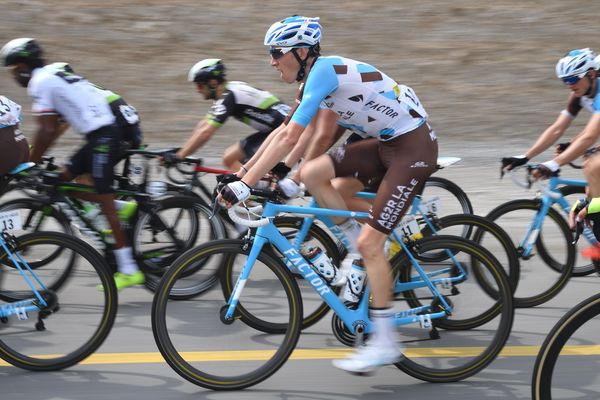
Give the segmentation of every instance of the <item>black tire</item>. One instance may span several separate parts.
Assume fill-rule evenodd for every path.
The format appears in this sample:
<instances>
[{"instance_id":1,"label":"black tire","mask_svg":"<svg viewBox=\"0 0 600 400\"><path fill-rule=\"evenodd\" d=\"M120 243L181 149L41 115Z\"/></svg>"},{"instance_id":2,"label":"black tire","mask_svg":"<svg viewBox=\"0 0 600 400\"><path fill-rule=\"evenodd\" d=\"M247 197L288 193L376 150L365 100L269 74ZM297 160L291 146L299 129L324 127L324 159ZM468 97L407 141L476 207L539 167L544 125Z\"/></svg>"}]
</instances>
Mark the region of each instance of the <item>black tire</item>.
<instances>
[{"instance_id":1,"label":"black tire","mask_svg":"<svg viewBox=\"0 0 600 400\"><path fill-rule=\"evenodd\" d=\"M9 201L0 205L0 212L19 210L21 217L23 226L21 230L11 232L16 236L39 231L46 231L61 232L71 236L75 235L74 234L69 218L49 202L30 198L23 198ZM72 253L70 259L66 259L62 269L56 270L53 278L44 281L48 288L55 291L62 285L68 276L73 266L73 258L76 254ZM65 254L65 250L59 247L54 251L46 255L44 259L35 261L30 263L30 267L34 269L47 264L55 260ZM0 299L7 301L11 301L18 300L18 298L10 298L0 293ZM15 268L11 262L2 264L9 268Z\"/></svg>"},{"instance_id":2,"label":"black tire","mask_svg":"<svg viewBox=\"0 0 600 400\"><path fill-rule=\"evenodd\" d=\"M437 187L449 192L456 199L460 205L464 214L473 214L473 207L467 194L456 184L448 179L436 176L430 176L425 183L425 187L424 194L427 187Z\"/></svg>"},{"instance_id":3,"label":"black tire","mask_svg":"<svg viewBox=\"0 0 600 400\"><path fill-rule=\"evenodd\" d=\"M513 218L529 225L529 214L535 215L539 210L542 203L538 200L515 200L503 204L497 207L488 214L487 218L497 223L508 232L519 255L519 265L521 281L529 275L538 283L543 279L548 279L549 283L543 282L545 288L526 293L518 290L514 296L519 307L533 307L544 303L555 297L566 285L571 275L575 260L575 248L572 242L572 236L566 221L556 210L550 208L544 220L544 229L557 229L551 234L544 234L540 232L536 239L535 246L539 255L539 262L534 253L525 259L517 241L523 240L523 232L515 233L517 228L512 220L505 216L510 213L526 212L528 220L520 221L524 217L520 214ZM564 260L559 261L548 253L549 246L543 244L543 237L551 237L559 242L560 246L555 244L551 247L554 252L562 251ZM534 285L521 282L518 287L530 290ZM548 274L551 270L555 274ZM537 268L533 272L533 267ZM551 221L552 225L548 228Z\"/></svg>"},{"instance_id":4,"label":"black tire","mask_svg":"<svg viewBox=\"0 0 600 400\"><path fill-rule=\"evenodd\" d=\"M169 301L170 293L177 280L185 275L187 270L194 269L197 263L207 264L203 259L223 265L219 258L224 258L229 262L244 262L251 246L240 240L220 240L199 246L183 254L164 275L156 292L152 307L152 324L155 340L161 353L170 366L181 376L196 385L215 390L238 390L257 384L275 373L286 361L294 349L301 331L302 299L295 280L285 265L269 251L261 252L241 293L233 320L226 320L223 313L226 303L218 284L198 300L180 301ZM256 332L250 326L255 317L254 312L246 311L255 304L267 308L265 312L282 314L287 328L283 334L269 335L262 333L255 339ZM211 362L188 360L189 348L178 348L178 335L186 336L197 335L195 348L206 351L210 345L219 349L209 353L218 356ZM254 354L241 343L248 339L250 346L270 346L269 352L264 357L244 358L244 354ZM231 362L219 363L228 356L245 359L233 368ZM183 307L196 307L191 311ZM267 307L264 302L272 302ZM180 327L182 321L186 328Z\"/></svg>"},{"instance_id":5,"label":"black tire","mask_svg":"<svg viewBox=\"0 0 600 400\"><path fill-rule=\"evenodd\" d=\"M600 294L597 294L579 303L565 314L552 329L544 341L536 358L532 378L532 400L551 400L552 396L552 384L555 367L559 356L563 348L574 333L590 320L600 315Z\"/></svg>"},{"instance_id":6,"label":"black tire","mask_svg":"<svg viewBox=\"0 0 600 400\"><path fill-rule=\"evenodd\" d=\"M181 254L194 247L209 241L227 238L226 230L221 219L217 216L210 218L213 212L195 197L174 196L161 199L151 214L143 214L135 221L132 231L132 244L134 255L140 266L146 273L146 287L152 291L156 290L162 274ZM206 268L202 274L195 274L203 265L197 264L194 270L187 271L188 276L194 276L196 279L189 279L183 284L174 288L171 294L172 299L185 300L199 295L214 285L218 279L216 269L210 273ZM185 232L181 225L186 225Z\"/></svg>"},{"instance_id":7,"label":"black tire","mask_svg":"<svg viewBox=\"0 0 600 400\"><path fill-rule=\"evenodd\" d=\"M396 365L399 369L416 378L430 382L452 382L467 378L481 371L496 358L504 346L510 334L514 315L511 290L506 274L492 254L474 242L458 237L440 235L423 239L417 246L416 253L446 248L461 257L466 256L465 260L475 257L479 260L481 269L485 269L490 279L497 284L496 297L492 298L478 294L473 296L469 291L461 291L467 285L473 288L479 287L476 280L468 278L451 285L462 292L455 297L442 293L447 301L453 299L454 307L452 313L445 318L433 320L433 330L428 338L421 338L423 329L414 328L414 338L409 328L402 329L405 346L413 346L405 352L403 358ZM395 272L400 268L401 281L407 282L411 279L409 271L411 265L408 255L400 254L391 261ZM460 319L461 307L455 302L464 296L462 304L476 313L472 318ZM444 307L432 302L430 307L435 311L443 311ZM413 291L403 293L407 297L417 297ZM426 347L427 339L432 341L431 352ZM451 267L448 277L456 277ZM466 343L469 349L466 353L461 350ZM434 275L434 279L439 279L441 275ZM443 285L437 286L438 290L443 289ZM485 311L480 313L480 307Z\"/></svg>"},{"instance_id":8,"label":"black tire","mask_svg":"<svg viewBox=\"0 0 600 400\"><path fill-rule=\"evenodd\" d=\"M477 243L489 247L493 244L495 250L502 253L501 257L499 253L494 253L503 267L508 276L513 293L516 289L519 281L519 266L518 255L508 234L498 225L486 218L475 215L463 214L456 214L441 218L436 223L436 233L446 235L453 234L462 227L466 227L474 231L471 239ZM473 260L474 273L477 279L481 279L482 286L487 293L491 295L493 291L491 286L487 285L483 275L478 273L477 263ZM447 254L438 252L434 258L430 257L430 254L421 254L422 260L432 261L436 260L440 261L447 258ZM427 226L422 232L427 236L432 234L430 227ZM493 238L495 239L494 243L489 243L487 239ZM518 307L517 302L514 306Z\"/></svg>"},{"instance_id":9,"label":"black tire","mask_svg":"<svg viewBox=\"0 0 600 400\"><path fill-rule=\"evenodd\" d=\"M297 278L297 283L302 294L304 315L302 321L302 328L303 330L315 324L323 318L328 312L330 308L304 279L300 276L293 275ZM334 265L339 266L341 261L338 246L328 234L320 227L313 223L311 226L305 243L315 241L318 246L331 258ZM300 228L304 220L302 217L277 217L274 221L275 226L279 229L292 229L282 233L291 243L296 231ZM254 328L267 333L282 333L286 331L286 326L281 324L274 323L258 318L254 318L252 322ZM229 298L235 285L234 274L232 270L233 265L231 263L224 267L223 272L224 279L222 285L225 298ZM273 255L279 258L285 263L285 257L275 249L271 248ZM339 287L331 287L331 290L338 294L341 288ZM312 303L308 307L307 303Z\"/></svg>"},{"instance_id":10,"label":"black tire","mask_svg":"<svg viewBox=\"0 0 600 400\"><path fill-rule=\"evenodd\" d=\"M493 300L486 308L480 310L478 314L460 318L456 314L450 318L436 321L437 326L444 329L460 330L473 329L483 325L496 317L503 310L504 282L509 286L511 308L513 304L512 288L509 283L508 276L496 258L483 247L472 241L455 236L438 235L425 238L418 242L410 252L419 262L423 270L431 270L450 269L449 276L453 277L460 272L456 267L456 257L460 254L464 254L466 258L461 265L467 262L473 272L473 279L466 278L457 284L452 284L447 297L460 296L460 285L466 281L473 281L473 285L481 289L481 294ZM411 262L410 257L406 254L399 254L391 260L392 267L399 272L400 282L409 282L417 273ZM453 254L453 258L439 262L423 262L421 255L435 249L439 251L443 249ZM403 292L404 298L412 308L424 306L422 297L413 290ZM485 280L481 279L482 274L486 276ZM483 286L482 281L488 281ZM495 289L490 289L491 285ZM495 270L499 269L501 273Z\"/></svg>"},{"instance_id":11,"label":"black tire","mask_svg":"<svg viewBox=\"0 0 600 400\"><path fill-rule=\"evenodd\" d=\"M583 260L582 259L578 265L577 259L572 272L572 276L585 276L593 273L595 270L593 263ZM585 187L581 186L572 186L568 185L560 188L561 194L565 197L572 196L574 200L582 197L585 193ZM581 248L587 245L599 243L596 239L595 239L590 229L586 229L586 231L579 240L580 241L576 244L576 248ZM556 264L550 264L551 267ZM574 204L571 200L569 203ZM576 258L578 252L576 250Z\"/></svg>"},{"instance_id":12,"label":"black tire","mask_svg":"<svg viewBox=\"0 0 600 400\"><path fill-rule=\"evenodd\" d=\"M77 264L70 272L68 281L55 291L42 291L43 297L53 299L48 307L39 312L38 322L32 330L33 320L16 320L3 327L0 343L0 357L9 363L24 369L34 371L56 371L75 365L93 353L104 341L110 332L117 314L117 292L111 271L102 257L89 245L77 238L65 234L53 232L36 232L18 237L18 249L26 261L45 251L49 251L48 247L61 247L76 254L75 260ZM1 291L11 297L26 298L30 299L35 297L32 290L26 285L21 277L14 277L7 281L4 273ZM44 282L43 272L52 266L41 266L35 270L36 277ZM73 331L73 321L78 321L77 329ZM3 264L7 256L4 252L1 256ZM27 297L22 295L28 291Z\"/></svg>"}]
</instances>

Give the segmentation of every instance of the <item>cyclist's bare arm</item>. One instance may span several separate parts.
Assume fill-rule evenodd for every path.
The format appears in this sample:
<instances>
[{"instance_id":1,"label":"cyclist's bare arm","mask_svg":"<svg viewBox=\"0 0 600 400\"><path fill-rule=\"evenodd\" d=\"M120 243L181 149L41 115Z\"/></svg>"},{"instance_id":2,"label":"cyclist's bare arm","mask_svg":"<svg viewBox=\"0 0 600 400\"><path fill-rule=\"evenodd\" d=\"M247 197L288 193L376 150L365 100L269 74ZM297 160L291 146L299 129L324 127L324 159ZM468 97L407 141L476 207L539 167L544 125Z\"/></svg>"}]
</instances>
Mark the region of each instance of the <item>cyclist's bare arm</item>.
<instances>
[{"instance_id":1,"label":"cyclist's bare arm","mask_svg":"<svg viewBox=\"0 0 600 400\"><path fill-rule=\"evenodd\" d=\"M212 125L205 118L196 125L196 126L192 135L179 151L175 154L178 158L182 159L193 153L205 145L210 139L218 129L218 128Z\"/></svg>"},{"instance_id":2,"label":"cyclist's bare arm","mask_svg":"<svg viewBox=\"0 0 600 400\"><path fill-rule=\"evenodd\" d=\"M290 167L296 164L302 157L306 152L308 147L316 140L315 134L316 122L318 120L313 118L313 120L307 127L301 136L298 142L284 160L285 164Z\"/></svg>"},{"instance_id":3,"label":"cyclist's bare arm","mask_svg":"<svg viewBox=\"0 0 600 400\"><path fill-rule=\"evenodd\" d=\"M337 126L338 115L334 111L327 109L320 109L317 114L315 129L314 140L310 141L309 145L305 152L302 163L293 178L295 181L299 182L300 178L300 170L303 164L307 161L315 158L325 153L342 136L346 129L338 125Z\"/></svg>"},{"instance_id":4,"label":"cyclist's bare arm","mask_svg":"<svg viewBox=\"0 0 600 400\"><path fill-rule=\"evenodd\" d=\"M547 128L539 137L532 147L525 154L528 159L530 159L542 153L556 142L564 133L571 124L573 120L571 116L561 113L554 123Z\"/></svg>"},{"instance_id":5,"label":"cyclist's bare arm","mask_svg":"<svg viewBox=\"0 0 600 400\"><path fill-rule=\"evenodd\" d=\"M54 142L58 138L62 132L59 128L59 119L58 115L55 114L51 115L41 115L37 117L38 127L33 140L33 143L30 155L30 161L38 163L42 160L42 157L46 151Z\"/></svg>"},{"instance_id":6,"label":"cyclist's bare arm","mask_svg":"<svg viewBox=\"0 0 600 400\"><path fill-rule=\"evenodd\" d=\"M585 151L587 149L595 144L600 136L600 114L593 114L582 132L572 141L570 146L554 159L559 165L564 165L574 160L582 155Z\"/></svg>"},{"instance_id":7,"label":"cyclist's bare arm","mask_svg":"<svg viewBox=\"0 0 600 400\"><path fill-rule=\"evenodd\" d=\"M253 186L293 149L300 139L300 137L305 130L304 126L294 122L289 122L277 135L271 142L262 155L249 170L244 176L242 180L249 186Z\"/></svg>"}]
</instances>

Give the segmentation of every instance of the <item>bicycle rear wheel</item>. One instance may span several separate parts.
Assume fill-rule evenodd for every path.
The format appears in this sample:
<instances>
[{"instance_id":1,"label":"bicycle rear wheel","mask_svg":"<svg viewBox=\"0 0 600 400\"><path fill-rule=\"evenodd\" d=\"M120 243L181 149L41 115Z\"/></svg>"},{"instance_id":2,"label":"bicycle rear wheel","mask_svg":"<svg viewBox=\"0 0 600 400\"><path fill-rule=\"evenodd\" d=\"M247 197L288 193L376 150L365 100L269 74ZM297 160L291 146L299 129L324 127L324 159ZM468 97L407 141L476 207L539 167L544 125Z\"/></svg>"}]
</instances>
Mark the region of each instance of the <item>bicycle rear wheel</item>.
<instances>
[{"instance_id":1,"label":"bicycle rear wheel","mask_svg":"<svg viewBox=\"0 0 600 400\"><path fill-rule=\"evenodd\" d=\"M598 345L598 332L600 328L600 297L600 293L583 301L574 307L557 322L544 341L537 356L534 367L532 379L532 400L570 399L579 397L596 398L599 381L597 371L597 366L600 359L597 351Z\"/></svg>"},{"instance_id":2,"label":"bicycle rear wheel","mask_svg":"<svg viewBox=\"0 0 600 400\"><path fill-rule=\"evenodd\" d=\"M418 262L421 267L428 275L442 296L452 307L451 313L444 318L432 320L429 328L426 320L422 323L426 329L411 325L400 329L406 350L403 358L396 366L413 377L430 382L449 382L461 380L473 375L482 370L494 360L501 351L509 336L511 330L514 314L510 284L504 271L492 254L477 244L459 237L445 236L441 235L424 239L417 244L413 254L416 258L422 252L446 249L455 254L453 262L426 263ZM437 313L445 309L440 300L432 296L428 288L404 291L398 300L407 300L412 307L426 306ZM399 271L401 281L416 283L422 281L406 254L400 254L392 260L393 271ZM460 275L456 267L458 263L468 272L472 271L471 264L473 260L477 260L479 272L485 274L487 283L494 286L493 296L483 290L478 280L471 274L461 279L456 280Z\"/></svg>"},{"instance_id":3,"label":"bicycle rear wheel","mask_svg":"<svg viewBox=\"0 0 600 400\"><path fill-rule=\"evenodd\" d=\"M11 211L18 211L22 222L22 229L10 231L16 236L20 236L26 233L41 231L54 232L62 232L70 235L74 235L74 231L67 216L47 201L29 198L22 198L9 201L0 205L0 212ZM73 259L65 260L62 269L53 270L54 276L50 277L47 270L45 273L46 277L45 283L51 290L57 290L68 276L73 264ZM31 263L30 267L34 269L41 265L51 264L56 259L62 257L65 253L64 249L57 247L53 252L47 253L45 258ZM0 292L0 298L7 301L16 300L3 296ZM9 262L4 264L9 269L14 268L13 264Z\"/></svg>"},{"instance_id":4,"label":"bicycle rear wheel","mask_svg":"<svg viewBox=\"0 0 600 400\"><path fill-rule=\"evenodd\" d=\"M508 276L513 292L516 290L519 280L519 264L518 255L508 234L498 225L486 218L470 214L456 214L447 216L435 221L436 234L459 236L466 229L474 230L473 234L468 238L481 245L493 254L501 264ZM448 254L446 250L438 252L434 252L425 254L421 253L419 258L425 261L442 261L448 259ZM476 277L481 278L481 287L491 295L493 290L492 285L487 285L483 275L477 274ZM427 236L432 235L431 228L427 226L422 230L423 234ZM477 273L477 262L473 259L472 264L475 273ZM518 307L517 303L514 304Z\"/></svg>"},{"instance_id":5,"label":"bicycle rear wheel","mask_svg":"<svg viewBox=\"0 0 600 400\"><path fill-rule=\"evenodd\" d=\"M227 304L219 284L214 285L197 298L184 301L169 301L171 290L189 270L197 271L196 264L202 264L201 268L208 267L213 263L226 266L230 263L245 263L250 246L242 240L222 240L201 245L183 254L164 275L156 292L152 307L152 324L155 340L161 353L170 366L181 376L196 385L215 390L236 390L255 385L275 373L286 361L295 347L301 330L302 310L302 300L294 278L278 258L267 251L261 252L253 267L248 280L244 282L233 320L224 319L224 311ZM254 319L266 317L287 327L281 334L266 334L253 328Z\"/></svg>"},{"instance_id":6,"label":"bicycle rear wheel","mask_svg":"<svg viewBox=\"0 0 600 400\"><path fill-rule=\"evenodd\" d=\"M53 371L69 367L81 361L93 353L104 341L112 328L117 312L117 291L109 268L102 257L92 247L80 240L68 235L52 232L35 232L18 238L18 249L26 262L31 263L41 260L47 260L46 264L34 269L35 275L42 283L47 281L47 275L53 276L52 271L64 269L63 263L71 252L74 256L74 266L65 282L56 290L40 291L49 304L34 315L30 313L25 320L20 320L13 316L4 322L0 322L0 357L9 363L21 368L34 371ZM15 270L2 267L0 273L2 278L0 292L7 298L29 299L34 298L34 293L24 280ZM47 255L55 251L59 247L64 249L63 257L50 259ZM7 254L3 253L0 257L1 263L6 264ZM9 303L0 307L10 307Z\"/></svg>"}]
</instances>

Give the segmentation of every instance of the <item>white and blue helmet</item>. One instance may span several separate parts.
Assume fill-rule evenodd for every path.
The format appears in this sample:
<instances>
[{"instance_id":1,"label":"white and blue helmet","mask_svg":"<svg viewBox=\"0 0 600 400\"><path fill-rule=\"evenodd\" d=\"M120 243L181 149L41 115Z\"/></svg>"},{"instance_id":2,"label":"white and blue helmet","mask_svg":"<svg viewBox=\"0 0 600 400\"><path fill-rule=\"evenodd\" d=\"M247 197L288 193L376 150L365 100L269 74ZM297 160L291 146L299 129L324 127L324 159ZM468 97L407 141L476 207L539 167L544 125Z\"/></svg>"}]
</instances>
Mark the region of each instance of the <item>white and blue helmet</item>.
<instances>
[{"instance_id":1,"label":"white and blue helmet","mask_svg":"<svg viewBox=\"0 0 600 400\"><path fill-rule=\"evenodd\" d=\"M292 16L286 18L271 25L265 36L264 44L269 46L284 47L307 47L317 45L320 41L322 32L318 17L314 18L299 16Z\"/></svg>"},{"instance_id":2,"label":"white and blue helmet","mask_svg":"<svg viewBox=\"0 0 600 400\"><path fill-rule=\"evenodd\" d=\"M594 52L588 48L578 49L570 51L569 53L559 60L556 66L556 74L559 79L576 76L580 78L582 77L591 69L598 70L600 66L598 58Z\"/></svg>"}]
</instances>

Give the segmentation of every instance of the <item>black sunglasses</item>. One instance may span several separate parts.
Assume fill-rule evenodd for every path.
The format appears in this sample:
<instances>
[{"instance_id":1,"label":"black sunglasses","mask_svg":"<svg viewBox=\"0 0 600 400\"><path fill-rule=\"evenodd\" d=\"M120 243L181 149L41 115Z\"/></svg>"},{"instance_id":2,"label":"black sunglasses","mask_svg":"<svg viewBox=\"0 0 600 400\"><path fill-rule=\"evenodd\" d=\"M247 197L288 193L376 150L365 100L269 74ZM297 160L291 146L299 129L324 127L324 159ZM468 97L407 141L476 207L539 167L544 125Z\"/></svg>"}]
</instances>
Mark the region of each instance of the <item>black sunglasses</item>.
<instances>
[{"instance_id":1,"label":"black sunglasses","mask_svg":"<svg viewBox=\"0 0 600 400\"><path fill-rule=\"evenodd\" d=\"M268 50L272 58L277 60L278 59L279 59L289 52L295 48L296 47L272 47Z\"/></svg>"}]
</instances>

